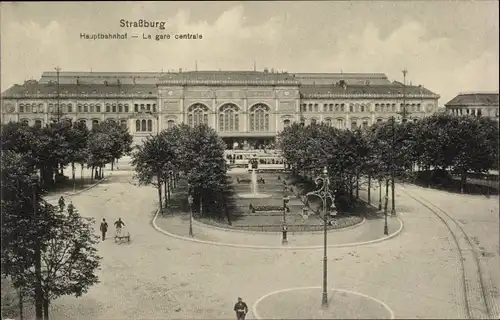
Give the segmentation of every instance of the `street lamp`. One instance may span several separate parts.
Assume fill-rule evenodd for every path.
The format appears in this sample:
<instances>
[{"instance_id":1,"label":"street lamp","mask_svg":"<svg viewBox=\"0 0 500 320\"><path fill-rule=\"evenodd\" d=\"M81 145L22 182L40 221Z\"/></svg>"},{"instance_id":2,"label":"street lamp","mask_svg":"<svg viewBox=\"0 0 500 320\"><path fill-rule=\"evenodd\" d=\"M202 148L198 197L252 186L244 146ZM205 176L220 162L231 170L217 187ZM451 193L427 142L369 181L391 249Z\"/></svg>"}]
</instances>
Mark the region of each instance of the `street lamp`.
<instances>
[{"instance_id":1,"label":"street lamp","mask_svg":"<svg viewBox=\"0 0 500 320\"><path fill-rule=\"evenodd\" d=\"M323 208L324 235L324 247L323 270L323 282L322 303L322 307L327 308L328 306L327 279L327 227L328 223L327 214L327 199L329 198L331 202L332 215L335 215L334 206L334 197L332 193L329 188L330 182L326 166L323 170L323 175L316 178L315 181L317 187L320 187L316 190L311 192L306 193L306 201L309 196L316 196L322 200Z\"/></svg>"},{"instance_id":2,"label":"street lamp","mask_svg":"<svg viewBox=\"0 0 500 320\"><path fill-rule=\"evenodd\" d=\"M188 197L188 201L190 213L189 230L189 236L193 237L193 227L192 229L193 215L192 210L193 198L191 194Z\"/></svg>"},{"instance_id":3,"label":"street lamp","mask_svg":"<svg viewBox=\"0 0 500 320\"><path fill-rule=\"evenodd\" d=\"M392 200L391 212L391 216L395 216L396 215L395 206L395 177L394 158L395 138L395 118L393 115L392 120L392 137L391 158L391 186L392 188L391 193L392 197L391 202Z\"/></svg>"},{"instance_id":4,"label":"street lamp","mask_svg":"<svg viewBox=\"0 0 500 320\"><path fill-rule=\"evenodd\" d=\"M288 243L287 236L287 228L286 219L287 203L288 203L290 199L289 198L285 193L287 190L286 181L283 181L283 194L284 192L283 201L283 218L282 237L282 244L285 245Z\"/></svg>"},{"instance_id":5,"label":"street lamp","mask_svg":"<svg viewBox=\"0 0 500 320\"><path fill-rule=\"evenodd\" d=\"M35 282L35 304L36 320L43 320L43 309L42 288L41 284L42 280L41 267L41 244L38 236L35 245L35 254L34 261L36 281ZM35 173L31 177L32 186L33 188L32 201L34 218L37 219L38 217L37 202L37 190L39 178Z\"/></svg>"}]
</instances>

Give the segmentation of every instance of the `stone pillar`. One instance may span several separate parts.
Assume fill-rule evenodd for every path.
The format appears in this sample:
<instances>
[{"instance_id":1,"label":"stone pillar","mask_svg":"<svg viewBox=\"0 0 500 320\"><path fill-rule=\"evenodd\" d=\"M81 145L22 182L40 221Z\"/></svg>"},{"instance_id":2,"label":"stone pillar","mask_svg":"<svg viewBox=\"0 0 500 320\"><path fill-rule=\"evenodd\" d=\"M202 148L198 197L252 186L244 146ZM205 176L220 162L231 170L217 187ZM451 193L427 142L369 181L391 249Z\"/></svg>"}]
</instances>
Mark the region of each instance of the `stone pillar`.
<instances>
[{"instance_id":1,"label":"stone pillar","mask_svg":"<svg viewBox=\"0 0 500 320\"><path fill-rule=\"evenodd\" d=\"M180 102L180 118L182 122L182 123L186 123L187 119L186 118L186 113L184 109L184 97L181 97Z\"/></svg>"},{"instance_id":2,"label":"stone pillar","mask_svg":"<svg viewBox=\"0 0 500 320\"><path fill-rule=\"evenodd\" d=\"M346 115L344 127L346 129L350 129L350 115L348 112Z\"/></svg>"},{"instance_id":3,"label":"stone pillar","mask_svg":"<svg viewBox=\"0 0 500 320\"><path fill-rule=\"evenodd\" d=\"M212 98L212 108L213 112L212 113L214 118L212 124L213 122L213 126L216 131L219 132L218 119L218 112L216 102L216 100L214 96Z\"/></svg>"},{"instance_id":4,"label":"stone pillar","mask_svg":"<svg viewBox=\"0 0 500 320\"><path fill-rule=\"evenodd\" d=\"M248 101L246 96L243 101L243 111L241 115L242 116L243 128L243 132L248 132L249 113L248 112Z\"/></svg>"},{"instance_id":5,"label":"stone pillar","mask_svg":"<svg viewBox=\"0 0 500 320\"><path fill-rule=\"evenodd\" d=\"M296 121L299 122L300 120L300 99L297 99L296 102Z\"/></svg>"},{"instance_id":6,"label":"stone pillar","mask_svg":"<svg viewBox=\"0 0 500 320\"><path fill-rule=\"evenodd\" d=\"M275 91L275 113L274 111L275 117L275 126L274 131L277 135L278 130L279 116L279 98L278 91Z\"/></svg>"}]
</instances>

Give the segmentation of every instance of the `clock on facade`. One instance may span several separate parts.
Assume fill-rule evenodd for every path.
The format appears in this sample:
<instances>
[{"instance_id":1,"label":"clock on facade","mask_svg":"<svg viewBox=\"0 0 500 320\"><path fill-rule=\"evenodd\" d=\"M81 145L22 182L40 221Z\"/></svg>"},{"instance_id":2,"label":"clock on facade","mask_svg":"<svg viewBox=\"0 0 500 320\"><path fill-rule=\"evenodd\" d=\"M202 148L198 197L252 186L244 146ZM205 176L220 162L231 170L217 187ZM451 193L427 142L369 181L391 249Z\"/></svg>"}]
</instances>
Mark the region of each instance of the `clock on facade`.
<instances>
[{"instance_id":1,"label":"clock on facade","mask_svg":"<svg viewBox=\"0 0 500 320\"><path fill-rule=\"evenodd\" d=\"M284 94L285 96L289 96L290 93L287 91L285 91Z\"/></svg>"},{"instance_id":2,"label":"clock on facade","mask_svg":"<svg viewBox=\"0 0 500 320\"><path fill-rule=\"evenodd\" d=\"M5 104L4 110L9 113L13 113L15 109L14 105L9 103L7 104Z\"/></svg>"},{"instance_id":3,"label":"clock on facade","mask_svg":"<svg viewBox=\"0 0 500 320\"><path fill-rule=\"evenodd\" d=\"M168 91L167 95L168 94L170 96L174 93L172 91Z\"/></svg>"}]
</instances>

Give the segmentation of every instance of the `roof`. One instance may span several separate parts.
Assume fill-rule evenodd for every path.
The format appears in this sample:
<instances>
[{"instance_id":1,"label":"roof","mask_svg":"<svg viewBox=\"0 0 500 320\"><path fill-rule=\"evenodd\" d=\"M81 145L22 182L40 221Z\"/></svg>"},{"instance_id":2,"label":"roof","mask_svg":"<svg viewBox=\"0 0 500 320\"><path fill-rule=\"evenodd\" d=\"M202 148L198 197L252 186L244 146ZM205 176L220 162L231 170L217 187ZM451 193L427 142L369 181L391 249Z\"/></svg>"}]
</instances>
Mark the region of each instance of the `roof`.
<instances>
[{"instance_id":1,"label":"roof","mask_svg":"<svg viewBox=\"0 0 500 320\"><path fill-rule=\"evenodd\" d=\"M306 96L318 95L339 94L389 94L393 95L397 94L420 95L436 95L436 94L422 86L406 86L400 85L398 83L387 85L347 85L345 88L341 86L323 85L302 85L299 89L301 95Z\"/></svg>"},{"instance_id":2,"label":"roof","mask_svg":"<svg viewBox=\"0 0 500 320\"><path fill-rule=\"evenodd\" d=\"M180 81L184 80L205 81L226 81L230 80L237 81L287 81L296 81L294 75L286 73L278 73L255 71L187 71L189 72L170 73L164 74L161 80L165 81L174 80Z\"/></svg>"},{"instance_id":3,"label":"roof","mask_svg":"<svg viewBox=\"0 0 500 320\"><path fill-rule=\"evenodd\" d=\"M458 95L449 102L445 104L446 107L457 106L472 106L476 105L485 106L494 106L499 107L499 93L464 93Z\"/></svg>"},{"instance_id":4,"label":"roof","mask_svg":"<svg viewBox=\"0 0 500 320\"><path fill-rule=\"evenodd\" d=\"M108 86L101 84L61 84L59 87L59 93L62 95L75 95L84 94L88 95L97 94L118 94L122 93L131 94L143 94L147 95L150 94L156 98L157 93L157 89L156 85L135 85L123 84L119 86L115 84L109 85ZM58 93L58 85L50 84L30 83L32 84L20 85L15 85L7 90L1 95L4 97L11 97L15 95L53 95Z\"/></svg>"},{"instance_id":5,"label":"roof","mask_svg":"<svg viewBox=\"0 0 500 320\"><path fill-rule=\"evenodd\" d=\"M200 78L200 81L225 81L228 77L242 81L270 81L283 80L288 81L293 78L302 84L315 84L319 85L326 84L334 84L341 80L345 80L347 84L381 84L389 84L390 82L385 74L381 73L294 73L266 71L181 71L177 72L81 72L65 71L59 73L59 83L75 83L77 78L83 83L97 84L106 81L116 82L117 78L124 84L156 84L162 79L167 79L171 78L180 81L194 80ZM53 71L43 72L39 82L42 83L57 82L57 72Z\"/></svg>"}]
</instances>

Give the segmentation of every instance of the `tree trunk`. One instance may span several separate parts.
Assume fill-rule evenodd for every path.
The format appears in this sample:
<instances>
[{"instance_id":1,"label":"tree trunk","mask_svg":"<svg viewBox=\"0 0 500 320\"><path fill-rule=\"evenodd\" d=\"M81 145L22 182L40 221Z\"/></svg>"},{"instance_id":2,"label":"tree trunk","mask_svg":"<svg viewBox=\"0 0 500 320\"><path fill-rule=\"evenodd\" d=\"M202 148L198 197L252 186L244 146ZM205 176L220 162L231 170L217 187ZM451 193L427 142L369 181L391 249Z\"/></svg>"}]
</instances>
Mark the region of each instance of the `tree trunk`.
<instances>
[{"instance_id":1,"label":"tree trunk","mask_svg":"<svg viewBox=\"0 0 500 320\"><path fill-rule=\"evenodd\" d=\"M166 178L163 184L164 189L164 193L165 203L164 207L167 208L168 202L167 193L168 195L167 188L167 180Z\"/></svg>"},{"instance_id":2,"label":"tree trunk","mask_svg":"<svg viewBox=\"0 0 500 320\"><path fill-rule=\"evenodd\" d=\"M111 170L114 171L114 165L115 159L113 159L111 163Z\"/></svg>"},{"instance_id":3,"label":"tree trunk","mask_svg":"<svg viewBox=\"0 0 500 320\"><path fill-rule=\"evenodd\" d=\"M161 182L158 182L157 191L158 191L159 203L159 208L161 212L162 209L162 197L161 186ZM163 215L163 212L162 213Z\"/></svg>"},{"instance_id":4,"label":"tree trunk","mask_svg":"<svg viewBox=\"0 0 500 320\"><path fill-rule=\"evenodd\" d=\"M359 199L359 177L360 179L359 171L356 175L356 199Z\"/></svg>"},{"instance_id":5,"label":"tree trunk","mask_svg":"<svg viewBox=\"0 0 500 320\"><path fill-rule=\"evenodd\" d=\"M200 212L200 217L202 216L203 212L203 205L202 201L203 201L202 193L200 191L200 209L199 214Z\"/></svg>"},{"instance_id":6,"label":"tree trunk","mask_svg":"<svg viewBox=\"0 0 500 320\"><path fill-rule=\"evenodd\" d=\"M82 162L81 167L81 180L83 186L84 184L84 165Z\"/></svg>"},{"instance_id":7,"label":"tree trunk","mask_svg":"<svg viewBox=\"0 0 500 320\"><path fill-rule=\"evenodd\" d=\"M43 303L44 315L44 320L49 320L49 301L48 299L44 299Z\"/></svg>"},{"instance_id":8,"label":"tree trunk","mask_svg":"<svg viewBox=\"0 0 500 320\"><path fill-rule=\"evenodd\" d=\"M369 173L368 178L368 203L371 204L371 176Z\"/></svg>"},{"instance_id":9,"label":"tree trunk","mask_svg":"<svg viewBox=\"0 0 500 320\"><path fill-rule=\"evenodd\" d=\"M167 183L167 189L168 195L167 193L168 200L170 203L171 197L171 184L168 180Z\"/></svg>"},{"instance_id":10,"label":"tree trunk","mask_svg":"<svg viewBox=\"0 0 500 320\"><path fill-rule=\"evenodd\" d=\"M75 184L76 177L75 172L76 171L75 164L73 161L71 165L72 167L72 179Z\"/></svg>"},{"instance_id":11,"label":"tree trunk","mask_svg":"<svg viewBox=\"0 0 500 320\"><path fill-rule=\"evenodd\" d=\"M378 210L381 210L382 208L382 181L381 179L377 182L379 182L379 199Z\"/></svg>"},{"instance_id":12,"label":"tree trunk","mask_svg":"<svg viewBox=\"0 0 500 320\"><path fill-rule=\"evenodd\" d=\"M21 287L18 289L19 301L19 314L20 320L23 320L24 318L23 308L24 306L23 291L23 287Z\"/></svg>"},{"instance_id":13,"label":"tree trunk","mask_svg":"<svg viewBox=\"0 0 500 320\"><path fill-rule=\"evenodd\" d=\"M461 176L460 191L463 195L467 179L467 171L462 171Z\"/></svg>"},{"instance_id":14,"label":"tree trunk","mask_svg":"<svg viewBox=\"0 0 500 320\"><path fill-rule=\"evenodd\" d=\"M72 173L73 187L74 192L76 188L76 181L75 170L76 172L75 164L73 161L71 165L72 169Z\"/></svg>"}]
</instances>

